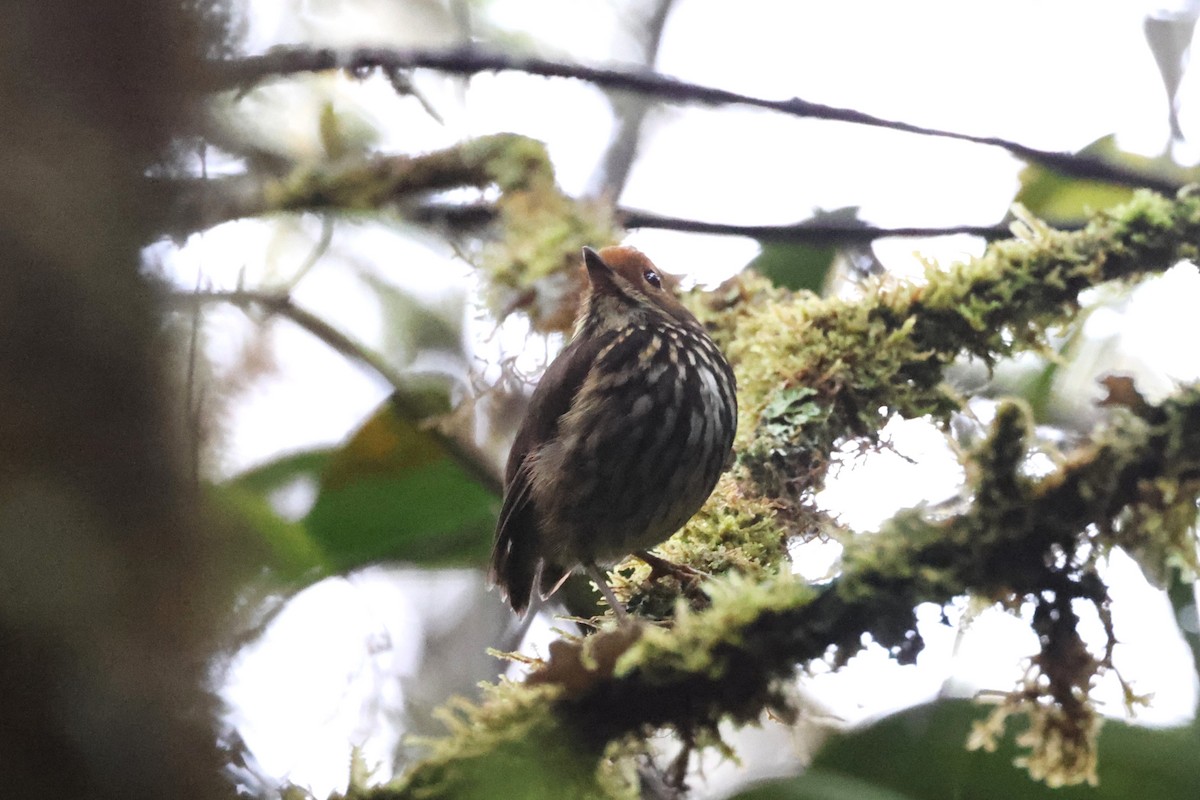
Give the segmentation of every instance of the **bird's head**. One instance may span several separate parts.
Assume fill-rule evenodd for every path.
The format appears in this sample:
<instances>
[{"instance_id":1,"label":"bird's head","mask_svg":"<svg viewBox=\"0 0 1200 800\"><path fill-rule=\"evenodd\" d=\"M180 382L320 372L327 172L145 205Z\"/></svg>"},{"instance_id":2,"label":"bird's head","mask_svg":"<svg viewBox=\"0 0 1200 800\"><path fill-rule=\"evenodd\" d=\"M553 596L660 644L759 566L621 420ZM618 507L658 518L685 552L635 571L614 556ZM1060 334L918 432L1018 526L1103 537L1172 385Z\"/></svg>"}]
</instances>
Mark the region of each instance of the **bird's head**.
<instances>
[{"instance_id":1,"label":"bird's head","mask_svg":"<svg viewBox=\"0 0 1200 800\"><path fill-rule=\"evenodd\" d=\"M635 248L623 246L610 246L597 251L587 247L582 248L591 290L587 300L587 313L621 313L635 317L651 317L664 314L675 322L691 325L699 325L694 316L684 307L675 294L678 284L678 278L658 269L645 255Z\"/></svg>"}]
</instances>

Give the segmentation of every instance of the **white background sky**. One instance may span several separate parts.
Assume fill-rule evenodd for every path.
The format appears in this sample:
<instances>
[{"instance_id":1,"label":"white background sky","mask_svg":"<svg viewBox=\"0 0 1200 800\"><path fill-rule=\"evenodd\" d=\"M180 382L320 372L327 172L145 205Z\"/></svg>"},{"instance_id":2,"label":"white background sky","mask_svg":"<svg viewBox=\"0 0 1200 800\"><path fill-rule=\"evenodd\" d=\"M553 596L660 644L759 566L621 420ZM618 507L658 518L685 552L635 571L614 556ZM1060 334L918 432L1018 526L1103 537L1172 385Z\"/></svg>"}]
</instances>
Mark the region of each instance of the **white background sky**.
<instances>
[{"instance_id":1,"label":"white background sky","mask_svg":"<svg viewBox=\"0 0 1200 800\"><path fill-rule=\"evenodd\" d=\"M665 28L658 69L681 78L769 98L799 97L927 126L1002 137L1046 149L1074 150L1112 132L1126 150L1157 155L1168 141L1165 95L1141 28L1144 13L1162 4L1137 2L799 2L678 0ZM814 208L860 207L863 219L882 225L992 224L1002 218L1016 190L1020 163L997 149L747 110L670 107L654 112L621 203L672 215L733 223L787 223L806 218ZM270 777L311 786L319 796L344 784L350 742L361 743L369 761L388 760L406 689L394 679L432 669L422 643L431 631L452 629L477 606L447 602L428 609L429 583L408 572L378 569L320 584L297 597L259 644L243 652L227 676L232 719ZM417 83L446 120L440 125L378 78L359 83L332 74L258 89L230 108L230 123L289 156L318 156L317 113L329 101L373 149L391 153L420 152L499 130L519 132L546 141L564 189L585 192L611 132L612 115L604 95L584 84L509 74L477 76L468 85L422 73ZM276 367L236 396L224 413L219 475L228 475L291 450L342 441L388 393L388 388L301 332L281 323L270 326L266 340ZM375 276L432 302L472 334L491 330L472 308L470 271L439 241L415 238L393 224L338 222L330 250L294 289L295 301L402 362L407 353L387 342L386 319L362 276ZM901 668L868 650L847 673L809 679L808 687L838 720L855 721L934 696L951 677L959 692L1010 688L1036 644L1027 626L1003 613L986 614L960 639L931 612L922 616L928 648L917 668ZM1186 265L1139 289L1121 309L1093 315L1091 370L1132 370L1153 394L1200 375L1197 271ZM248 53L282 43L436 45L454 40L441 4L373 0L249 0ZM237 221L152 251L184 287L280 286L304 261L321 231L318 219ZM1177 723L1196 707L1194 676L1165 600L1147 585L1130 559L1111 561L1119 666L1138 689L1157 692L1145 720ZM951 496L960 476L939 435L920 422L894 426L897 448L919 464L884 454L834 480L822 499L856 529L869 530L898 508ZM628 14L617 0L498 0L484 6L490 25L546 45L548 55L603 63L628 51L620 20ZM628 238L667 269L709 284L732 274L756 254L757 244L743 239L640 230ZM235 309L207 309L204 332L218 374L238 364L259 330ZM900 275L920 273L915 251L948 263L981 250L979 241L958 237L942 241L882 241L875 252ZM438 597L476 597L481 576L467 571L445 577ZM1184 132L1200 130L1195 79L1186 78L1181 93ZM798 551L804 574L816 577L830 565L830 552ZM729 785L728 773L713 769L710 791ZM213 159L208 168L236 172L239 164ZM539 626L529 647L544 647L547 626ZM1083 375L1078 385L1086 400L1093 378Z\"/></svg>"}]
</instances>

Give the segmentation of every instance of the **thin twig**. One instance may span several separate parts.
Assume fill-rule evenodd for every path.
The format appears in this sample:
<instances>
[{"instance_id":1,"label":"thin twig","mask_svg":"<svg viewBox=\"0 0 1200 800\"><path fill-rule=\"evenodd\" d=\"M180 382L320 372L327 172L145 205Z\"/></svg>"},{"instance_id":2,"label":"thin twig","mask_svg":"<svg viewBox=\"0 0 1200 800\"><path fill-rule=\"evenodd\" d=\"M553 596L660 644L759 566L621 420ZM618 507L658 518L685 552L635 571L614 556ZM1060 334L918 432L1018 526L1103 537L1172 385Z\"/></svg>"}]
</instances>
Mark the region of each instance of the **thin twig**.
<instances>
[{"instance_id":1,"label":"thin twig","mask_svg":"<svg viewBox=\"0 0 1200 800\"><path fill-rule=\"evenodd\" d=\"M1013 235L1007 224L983 225L915 226L887 227L867 224L819 223L810 221L781 225L746 225L710 222L658 214L653 212L619 206L615 211L616 221L625 229L653 229L721 235L743 236L765 242L789 242L821 246L863 244L887 237L909 238L960 235L972 235L991 240ZM404 209L404 217L410 221L462 230L484 226L493 221L497 214L493 205L485 203L463 204L428 203ZM1074 230L1082 227L1083 221L1069 221L1053 226L1061 230Z\"/></svg>"},{"instance_id":2,"label":"thin twig","mask_svg":"<svg viewBox=\"0 0 1200 800\"><path fill-rule=\"evenodd\" d=\"M186 373L185 394L186 412L190 438L189 444L191 463L191 480L194 487L200 486L203 391L198 398L196 377L201 321L201 310L197 307L191 316ZM197 291L199 291L201 277L197 277Z\"/></svg>"},{"instance_id":3,"label":"thin twig","mask_svg":"<svg viewBox=\"0 0 1200 800\"><path fill-rule=\"evenodd\" d=\"M885 237L932 237L963 234L980 236L990 240L1012 235L1006 224L986 225L919 226L886 227L870 225L853 226L808 221L781 225L745 225L704 221L659 214L644 210L618 207L615 211L617 222L627 229L650 229L749 237L765 242L789 242L821 246L866 244ZM171 219L163 223L163 228L178 236L234 219L255 216L275 210L266 207L260 187L266 182L249 175L238 175L201 181L197 179L157 180L152 188L164 197L163 206L171 208ZM400 208L403 218L420 224L441 226L457 231L467 231L490 224L498 214L491 203L470 203L460 204L429 202ZM1071 230L1082 226L1081 222L1054 223L1058 229Z\"/></svg>"},{"instance_id":4,"label":"thin twig","mask_svg":"<svg viewBox=\"0 0 1200 800\"><path fill-rule=\"evenodd\" d=\"M278 48L264 55L210 62L207 86L214 90L244 88L270 77L339 69L362 75L374 69L428 68L451 74L472 75L484 72L515 71L542 76L582 80L604 88L633 92L670 102L715 105L744 105L799 117L830 120L998 147L1022 159L1072 177L1154 189L1164 193L1175 193L1182 184L1158 175L1148 174L1094 157L1039 149L1001 138L956 132L878 117L860 111L811 102L798 98L773 100L688 82L650 70L632 71L564 63L536 57L487 52L470 46L445 49L396 49L367 47L347 50L300 48Z\"/></svg>"},{"instance_id":5,"label":"thin twig","mask_svg":"<svg viewBox=\"0 0 1200 800\"><path fill-rule=\"evenodd\" d=\"M609 93L609 102L617 119L614 134L591 181L593 189L590 193L615 200L619 197L626 183L640 143L643 123L651 107L650 98L640 93ZM654 69L662 36L674 0L655 0L639 19L632 21L640 52L640 62L643 69ZM630 12L635 12L640 7L635 6Z\"/></svg>"},{"instance_id":6,"label":"thin twig","mask_svg":"<svg viewBox=\"0 0 1200 800\"><path fill-rule=\"evenodd\" d=\"M366 367L378 375L394 389L392 402L406 420L420 427L434 437L445 452L481 485L496 494L501 494L503 485L500 476L491 461L469 439L447 433L434 424L435 419L423 410L419 401L412 393L402 373L397 371L381 356L310 312L296 306L288 294L239 289L228 291L209 291L181 292L171 296L178 304L224 302L243 308L257 307L269 313L287 318L348 359Z\"/></svg>"},{"instance_id":7,"label":"thin twig","mask_svg":"<svg viewBox=\"0 0 1200 800\"><path fill-rule=\"evenodd\" d=\"M822 246L870 243L884 237L932 237L962 234L980 236L990 240L1012 235L1007 224L984 225L880 227L866 224L859 226L802 222L789 225L743 225L702 221L656 214L652 212L621 208L617 210L617 219L627 229L641 228L722 235L744 236L762 241L801 243Z\"/></svg>"}]
</instances>

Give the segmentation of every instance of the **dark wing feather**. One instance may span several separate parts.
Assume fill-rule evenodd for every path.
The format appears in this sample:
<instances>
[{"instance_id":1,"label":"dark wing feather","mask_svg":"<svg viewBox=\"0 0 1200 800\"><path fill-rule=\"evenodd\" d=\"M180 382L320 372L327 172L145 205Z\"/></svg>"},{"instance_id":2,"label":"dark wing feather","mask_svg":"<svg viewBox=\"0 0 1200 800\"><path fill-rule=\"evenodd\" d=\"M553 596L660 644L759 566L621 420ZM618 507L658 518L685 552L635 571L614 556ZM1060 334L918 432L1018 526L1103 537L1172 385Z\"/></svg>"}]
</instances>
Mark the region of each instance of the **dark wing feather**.
<instances>
[{"instance_id":1,"label":"dark wing feather","mask_svg":"<svg viewBox=\"0 0 1200 800\"><path fill-rule=\"evenodd\" d=\"M497 525L488 579L500 588L516 613L523 613L528 603L536 575L539 557L536 524L533 505L530 500L531 483L528 465L522 465L508 481L503 504Z\"/></svg>"},{"instance_id":2,"label":"dark wing feather","mask_svg":"<svg viewBox=\"0 0 1200 800\"><path fill-rule=\"evenodd\" d=\"M515 611L521 614L527 606L543 555L537 510L532 501L531 484L538 451L556 435L560 419L570 408L598 353L613 338L582 335L576 337L549 366L535 390L510 452L506 467L504 500L496 530L489 574L490 580L502 589Z\"/></svg>"}]
</instances>

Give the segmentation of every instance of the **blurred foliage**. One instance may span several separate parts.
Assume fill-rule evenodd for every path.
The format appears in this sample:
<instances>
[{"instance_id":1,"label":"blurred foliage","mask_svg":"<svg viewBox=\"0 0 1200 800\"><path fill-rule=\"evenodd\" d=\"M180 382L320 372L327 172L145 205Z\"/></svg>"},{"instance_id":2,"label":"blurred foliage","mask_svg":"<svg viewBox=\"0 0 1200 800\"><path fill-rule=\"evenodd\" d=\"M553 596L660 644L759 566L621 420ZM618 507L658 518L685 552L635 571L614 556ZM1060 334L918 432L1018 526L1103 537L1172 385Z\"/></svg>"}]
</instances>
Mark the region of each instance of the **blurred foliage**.
<instances>
[{"instance_id":1,"label":"blurred foliage","mask_svg":"<svg viewBox=\"0 0 1200 800\"><path fill-rule=\"evenodd\" d=\"M747 266L771 281L775 286L795 291L806 290L822 295L825 291L839 250L835 244L821 245L792 242L762 242L760 252ZM838 225L851 228L865 224L858 218L858 207L847 207L829 211L815 210L812 216L802 225Z\"/></svg>"},{"instance_id":2,"label":"blurred foliage","mask_svg":"<svg viewBox=\"0 0 1200 800\"><path fill-rule=\"evenodd\" d=\"M240 475L231 482L230 502L236 502L276 558L273 565L287 572L306 571L311 579L384 560L403 561L426 566L482 564L490 548L498 501L444 453L436 438L404 418L392 403L385 403L340 448L291 454ZM285 523L268 505L283 492L305 483L317 489L315 502L299 523Z\"/></svg>"},{"instance_id":3,"label":"blurred foliage","mask_svg":"<svg viewBox=\"0 0 1200 800\"><path fill-rule=\"evenodd\" d=\"M606 661L582 646L568 659L562 647L533 680L624 688L637 703L613 703L613 694L584 696L589 747L563 735L564 704L548 709L554 695L504 685L451 721L452 734L408 780L414 794L442 791L452 796L578 796L599 787L595 768L604 736L672 722L681 701L714 732L720 719L750 720L782 698L777 681L801 658L784 651L803 627L785 620L765 645L749 636L809 602L810 587L754 582L785 559L788 531L812 523L797 498L819 486L835 446L851 436L877 443L876 432L892 415L948 417L962 406L943 381L943 368L968 351L989 363L1022 348L1044 348L1047 328L1075 315L1078 292L1099 282L1161 268L1164 258L1195 256L1195 209L1175 220L1157 199L1135 198L1128 218L1106 217L1078 238L1063 238L1030 218L997 257L920 288L883 293L876 305L818 302L800 290L823 293L838 255L838 246L767 243L750 265L768 281L746 278L733 291L743 295L720 309L743 388L742 463L757 473L728 479L668 556L732 578L709 583L719 623L678 612L675 628L650 628L637 646L626 643ZM313 579L388 559L429 566L482 564L489 548L498 502L444 451L446 443L387 403L339 447L287 455L216 488L214 496L260 537L265 563L286 579ZM545 146L518 134L484 137L425 156L367 156L376 131L327 101L315 120L325 164L302 164L231 215L314 208L374 210L398 202L402 211L438 191L481 188L495 193L496 226L474 251L492 313L499 318L520 309L539 332L569 330L584 282L576 265L579 246L614 242L622 236L607 202L580 201L561 192ZM978 710L964 703L946 703L908 712L830 743L804 777L750 791L744 797L901 798L1051 796L1012 767L1012 741L1001 754L967 753L961 745ZM1108 798L1148 791L1161 798L1195 795L1196 730L1156 732L1111 724L1100 739L1102 788L1069 790L1065 797ZM870 540L848 550L847 564L880 579L850 599L890 601L906 622L916 601L897 588L909 567L943 596L979 587L946 570L941 560L952 537L932 531L879 539L864 569ZM1032 164L1022 172L1018 201L1043 220L1072 220L1134 199L1133 190L1107 183L1073 179ZM381 281L373 281L389 330L386 357L399 362L421 348L462 355L462 330ZM1169 528L1177 548L1195 508L1184 478L1170 475L1142 518ZM1110 135L1079 154L1183 183L1200 177L1167 161L1122 154ZM1051 361L1028 386L1027 396L1040 413L1047 407L1060 364ZM1023 448L1024 415L1011 411L999 421L1021 418L1007 471L985 469L983 477L1016 475ZM675 611L673 592L635 597L637 610ZM857 223L856 208L815 214L812 221ZM284 511L308 491L312 505L293 522ZM617 587L628 597L649 568L640 568ZM833 632L861 643L857 617ZM915 516L894 520L892 533L916 533ZM913 657L920 639L905 639L892 652ZM1164 522L1153 515L1162 504L1184 511ZM918 544L927 544L928 563L908 558ZM673 693L663 690L665 676L683 677ZM772 657L781 662L760 674L751 668ZM676 728L691 746L697 726ZM1154 235L1174 244L1165 256ZM740 652L748 640L761 651ZM977 554L982 536L968 538ZM603 644L604 632L585 641Z\"/></svg>"},{"instance_id":4,"label":"blurred foliage","mask_svg":"<svg viewBox=\"0 0 1200 800\"><path fill-rule=\"evenodd\" d=\"M746 266L767 278L776 286L792 290L806 290L821 294L837 252L834 246L817 246L800 243L776 242L763 244L759 254Z\"/></svg>"},{"instance_id":5,"label":"blurred foliage","mask_svg":"<svg viewBox=\"0 0 1200 800\"><path fill-rule=\"evenodd\" d=\"M245 558L235 541L241 533L203 502L191 478L189 434L178 382L181 342L164 320L158 287L151 286L140 252L152 234L144 177L170 157L172 143L197 134L198 65L205 54L222 52L229 31L223 3L210 3L202 17L182 12L179 2L81 3L65 0L17 0L6 3L0 33L3 178L0 182L0 552L0 795L8 798L130 800L229 798L213 731L209 660Z\"/></svg>"},{"instance_id":6,"label":"blurred foliage","mask_svg":"<svg viewBox=\"0 0 1200 800\"><path fill-rule=\"evenodd\" d=\"M1071 178L1042 166L1031 163L1020 172L1020 188L1013 201L1023 206L1036 216L1052 226L1073 224L1096 212L1105 210L1130 200L1134 194L1133 188L1100 181ZM1119 149L1114 135L1106 135L1079 151L1078 155L1092 158L1134 169L1144 174L1176 182L1181 185L1200 181L1200 169L1182 167L1168 157L1162 156L1153 158L1130 153Z\"/></svg>"},{"instance_id":7,"label":"blurred foliage","mask_svg":"<svg viewBox=\"0 0 1200 800\"><path fill-rule=\"evenodd\" d=\"M1200 796L1200 725L1167 729L1153 729L1116 721L1109 721L1100 736L1099 785L1052 788L1034 781L1011 765L1018 752L1010 742L996 752L968 751L962 746L973 726L986 717L987 709L967 700L942 701L906 710L861 730L829 739L803 776L768 783L736 795L737 800L997 800L1124 800L1141 796L1158 800L1189 800Z\"/></svg>"},{"instance_id":8,"label":"blurred foliage","mask_svg":"<svg viewBox=\"0 0 1200 800\"><path fill-rule=\"evenodd\" d=\"M308 581L330 574L329 561L303 524L290 521L279 514L267 494L248 489L236 481L216 488L213 493L216 505L237 519L259 547L257 554L263 564L269 566L277 578L285 582Z\"/></svg>"}]
</instances>

